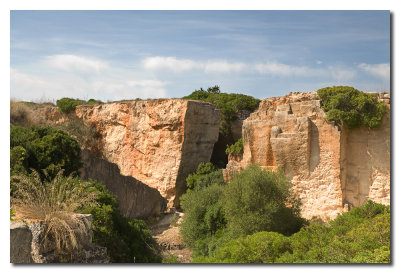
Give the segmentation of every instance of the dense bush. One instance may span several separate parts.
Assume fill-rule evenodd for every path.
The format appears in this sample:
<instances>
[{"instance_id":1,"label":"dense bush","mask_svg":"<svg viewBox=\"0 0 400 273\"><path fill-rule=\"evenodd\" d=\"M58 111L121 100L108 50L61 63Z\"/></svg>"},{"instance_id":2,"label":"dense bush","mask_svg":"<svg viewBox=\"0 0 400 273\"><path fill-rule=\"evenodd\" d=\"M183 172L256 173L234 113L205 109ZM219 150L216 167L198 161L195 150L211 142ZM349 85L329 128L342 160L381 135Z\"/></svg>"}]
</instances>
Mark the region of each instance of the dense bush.
<instances>
[{"instance_id":1,"label":"dense bush","mask_svg":"<svg viewBox=\"0 0 400 273\"><path fill-rule=\"evenodd\" d=\"M204 255L208 255L209 251L213 250L209 248L208 244L219 230L223 230L226 224L222 212L222 206L220 199L223 189L223 185L214 184L197 191L191 191L182 196L181 201L181 205L184 210L185 215L181 224L181 233L185 242L198 253Z\"/></svg>"},{"instance_id":2,"label":"dense bush","mask_svg":"<svg viewBox=\"0 0 400 273\"><path fill-rule=\"evenodd\" d=\"M25 127L11 126L10 131L11 172L22 172L22 166L28 174L31 168L37 170L43 179L44 175L42 169L46 171L50 177L54 177L62 168L66 176L78 170L82 165L80 158L80 147L77 141L61 130L50 127Z\"/></svg>"},{"instance_id":3,"label":"dense bush","mask_svg":"<svg viewBox=\"0 0 400 273\"><path fill-rule=\"evenodd\" d=\"M107 247L107 253L110 258L110 262L125 263L138 263L161 262L161 258L157 255L157 251L151 235L144 221L135 219L129 219L123 216L118 210L118 204L117 197L108 191L102 183L90 180L91 187L87 189L96 192L98 206L86 206L79 212L92 214L93 220L92 228L93 232L93 242L98 245Z\"/></svg>"},{"instance_id":4,"label":"dense bush","mask_svg":"<svg viewBox=\"0 0 400 273\"><path fill-rule=\"evenodd\" d=\"M224 134L230 134L230 122L238 118L236 114L239 110L246 110L253 111L259 106L260 100L253 97L241 94L227 93L222 93L219 91L219 87L215 86L207 90L209 91L199 90L195 91L189 95L184 97L184 99L199 100L210 102L214 104L221 110L222 116L220 126L220 132Z\"/></svg>"},{"instance_id":5,"label":"dense bush","mask_svg":"<svg viewBox=\"0 0 400 273\"><path fill-rule=\"evenodd\" d=\"M244 150L243 142L243 138L240 138L238 141L231 145L229 146L228 144L226 151L225 149L225 153L228 155L231 155L238 156L243 154L243 148Z\"/></svg>"},{"instance_id":6,"label":"dense bush","mask_svg":"<svg viewBox=\"0 0 400 273\"><path fill-rule=\"evenodd\" d=\"M273 232L260 232L244 237L237 238L223 244L215 250L215 256L196 256L192 262L197 263L308 263L390 263L390 207L368 201L361 206L339 216L334 220L326 224L314 222L289 237Z\"/></svg>"},{"instance_id":7,"label":"dense bush","mask_svg":"<svg viewBox=\"0 0 400 273\"><path fill-rule=\"evenodd\" d=\"M291 251L289 238L281 234L274 232L269 232L263 231L244 237L240 237L237 239L231 240L225 243L216 249L215 256L213 257L198 256L191 262L198 263L274 263L280 256L288 251Z\"/></svg>"},{"instance_id":8,"label":"dense bush","mask_svg":"<svg viewBox=\"0 0 400 273\"><path fill-rule=\"evenodd\" d=\"M387 111L387 106L382 102L378 102L375 96L357 90L352 87L344 86L339 86L335 87L329 87L321 89L317 91L322 103L322 108L327 114L327 119L330 121L334 121L343 124L350 129L353 129L362 126L370 128L376 128L380 126L382 118Z\"/></svg>"},{"instance_id":9,"label":"dense bush","mask_svg":"<svg viewBox=\"0 0 400 273\"><path fill-rule=\"evenodd\" d=\"M260 231L276 231L288 235L299 230L305 221L298 216L298 204L292 200L289 183L282 173L276 173L262 170L254 164L235 176L234 180L226 184L223 180L222 173L210 163L206 164L200 164L196 173L191 175L187 179L189 191L181 197L181 205L185 213L181 227L181 233L185 242L192 248L194 256L214 256L216 250L229 240ZM290 209L285 205L291 204Z\"/></svg>"},{"instance_id":10,"label":"dense bush","mask_svg":"<svg viewBox=\"0 0 400 273\"><path fill-rule=\"evenodd\" d=\"M294 199L290 189L292 185L285 176L282 171L276 172L261 169L258 165L251 165L234 176L233 180L228 183L224 190L222 198L223 206L223 210L227 223L227 228L232 232L235 237L252 234L259 231L273 231L288 235L298 231L305 222L299 215L299 206L298 201Z\"/></svg>"},{"instance_id":11,"label":"dense bush","mask_svg":"<svg viewBox=\"0 0 400 273\"><path fill-rule=\"evenodd\" d=\"M53 175L56 170L67 169L64 174L74 174L81 165L80 150L77 141L61 130L49 127L21 127L11 126L10 147L11 195L18 215L29 213L28 217L46 218L53 227L58 223L63 233L55 230L60 242L63 242L65 238L79 237L79 234L66 233L68 226L75 225L74 219L69 212L91 213L93 217L92 229L94 244L107 247L107 252L110 257L111 262L135 262L139 263L148 262L161 262L153 243L151 235L144 221L126 218L120 214L116 197L109 192L102 183L90 180L86 182L74 177L64 177L59 174ZM95 196L94 204L83 207L90 196ZM44 217L42 212L51 213L51 215ZM45 170L39 173L30 169ZM44 182L41 176L47 178ZM45 209L49 205L52 209ZM18 209L23 208L21 213ZM45 177L47 171L49 176Z\"/></svg>"},{"instance_id":12,"label":"dense bush","mask_svg":"<svg viewBox=\"0 0 400 273\"><path fill-rule=\"evenodd\" d=\"M344 213L326 225L320 224L313 224L297 233L291 236L291 242L292 253L287 253L279 259L280 262L291 263L295 262L300 263L375 263L390 262L390 207L368 201L360 207L355 208L349 212Z\"/></svg>"},{"instance_id":13,"label":"dense bush","mask_svg":"<svg viewBox=\"0 0 400 273\"><path fill-rule=\"evenodd\" d=\"M77 99L67 98L63 98L56 101L56 104L59 109L60 112L65 113L69 113L76 110L76 106L80 105L89 104L102 104L103 102L99 100L91 99L88 100L88 101Z\"/></svg>"},{"instance_id":14,"label":"dense bush","mask_svg":"<svg viewBox=\"0 0 400 273\"><path fill-rule=\"evenodd\" d=\"M216 166L209 162L207 163L200 163L198 166L196 173L190 174L189 175L186 179L186 183L188 188L188 190L192 190L199 191L199 190L209 186L212 184L224 184L223 176L222 174L222 170L217 168Z\"/></svg>"}]
</instances>

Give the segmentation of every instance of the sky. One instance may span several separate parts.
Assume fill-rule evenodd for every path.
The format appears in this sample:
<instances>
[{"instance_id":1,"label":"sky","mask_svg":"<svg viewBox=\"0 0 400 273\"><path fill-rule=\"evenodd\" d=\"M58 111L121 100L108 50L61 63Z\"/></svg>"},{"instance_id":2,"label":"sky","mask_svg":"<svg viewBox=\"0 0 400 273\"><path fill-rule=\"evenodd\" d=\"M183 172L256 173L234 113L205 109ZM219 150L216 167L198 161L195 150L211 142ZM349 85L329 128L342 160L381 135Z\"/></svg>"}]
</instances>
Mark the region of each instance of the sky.
<instances>
[{"instance_id":1,"label":"sky","mask_svg":"<svg viewBox=\"0 0 400 273\"><path fill-rule=\"evenodd\" d=\"M10 98L40 102L56 100L63 97L86 99L94 98L106 101L141 98L178 98L189 94L196 89L219 85L222 92L247 94L261 99L276 96L281 96L294 91L314 91L327 86L349 85L364 91L390 91L390 11L374 11L69 11L10 11Z\"/></svg>"}]
</instances>

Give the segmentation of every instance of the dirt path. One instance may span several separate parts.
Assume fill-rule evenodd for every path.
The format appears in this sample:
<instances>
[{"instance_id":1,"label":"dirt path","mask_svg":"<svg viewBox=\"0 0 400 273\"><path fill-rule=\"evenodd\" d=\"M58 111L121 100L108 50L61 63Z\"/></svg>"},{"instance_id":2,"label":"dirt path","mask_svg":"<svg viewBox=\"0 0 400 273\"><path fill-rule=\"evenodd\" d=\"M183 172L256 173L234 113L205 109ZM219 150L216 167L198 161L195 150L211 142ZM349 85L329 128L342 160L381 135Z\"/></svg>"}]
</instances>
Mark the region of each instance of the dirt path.
<instances>
[{"instance_id":1,"label":"dirt path","mask_svg":"<svg viewBox=\"0 0 400 273\"><path fill-rule=\"evenodd\" d=\"M158 221L152 225L149 225L150 230L153 237L157 243L161 248L163 250L162 254L164 258L170 258L174 256L176 257L179 263L190 263L191 259L191 252L185 245L179 233L179 225L182 219L183 213L170 213L162 215Z\"/></svg>"}]
</instances>

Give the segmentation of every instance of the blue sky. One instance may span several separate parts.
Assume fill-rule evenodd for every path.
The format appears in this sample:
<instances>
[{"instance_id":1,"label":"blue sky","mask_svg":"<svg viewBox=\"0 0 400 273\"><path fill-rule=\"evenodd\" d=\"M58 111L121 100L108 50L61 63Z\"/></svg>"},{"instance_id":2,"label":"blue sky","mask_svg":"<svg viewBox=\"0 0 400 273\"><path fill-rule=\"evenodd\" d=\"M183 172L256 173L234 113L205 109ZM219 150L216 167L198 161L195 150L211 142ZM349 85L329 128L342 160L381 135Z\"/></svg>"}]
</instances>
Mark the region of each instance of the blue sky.
<instances>
[{"instance_id":1,"label":"blue sky","mask_svg":"<svg viewBox=\"0 0 400 273\"><path fill-rule=\"evenodd\" d=\"M62 97L109 100L141 98L182 97L201 87L205 88L218 84L222 91L247 94L260 98L284 95L292 91L313 91L323 87L337 85L350 85L365 91L390 91L390 11L11 11L10 34L11 98L38 101L58 99Z\"/></svg>"}]
</instances>

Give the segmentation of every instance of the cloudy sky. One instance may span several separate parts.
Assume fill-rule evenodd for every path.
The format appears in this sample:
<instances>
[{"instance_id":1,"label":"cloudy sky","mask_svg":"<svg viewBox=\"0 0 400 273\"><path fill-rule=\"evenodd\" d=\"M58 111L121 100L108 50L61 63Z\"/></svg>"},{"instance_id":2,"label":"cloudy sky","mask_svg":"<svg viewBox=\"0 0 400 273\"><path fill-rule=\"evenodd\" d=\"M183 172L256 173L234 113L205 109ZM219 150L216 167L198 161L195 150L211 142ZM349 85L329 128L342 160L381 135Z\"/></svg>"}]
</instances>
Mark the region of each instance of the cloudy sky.
<instances>
[{"instance_id":1,"label":"cloudy sky","mask_svg":"<svg viewBox=\"0 0 400 273\"><path fill-rule=\"evenodd\" d=\"M108 100L143 98L165 98L182 97L201 87L205 88L218 84L222 91L247 94L260 98L283 95L292 91L312 91L323 87L337 85L349 85L365 91L390 91L390 11L11 11L10 32L11 60L11 97L22 100L45 101L67 97Z\"/></svg>"}]
</instances>

